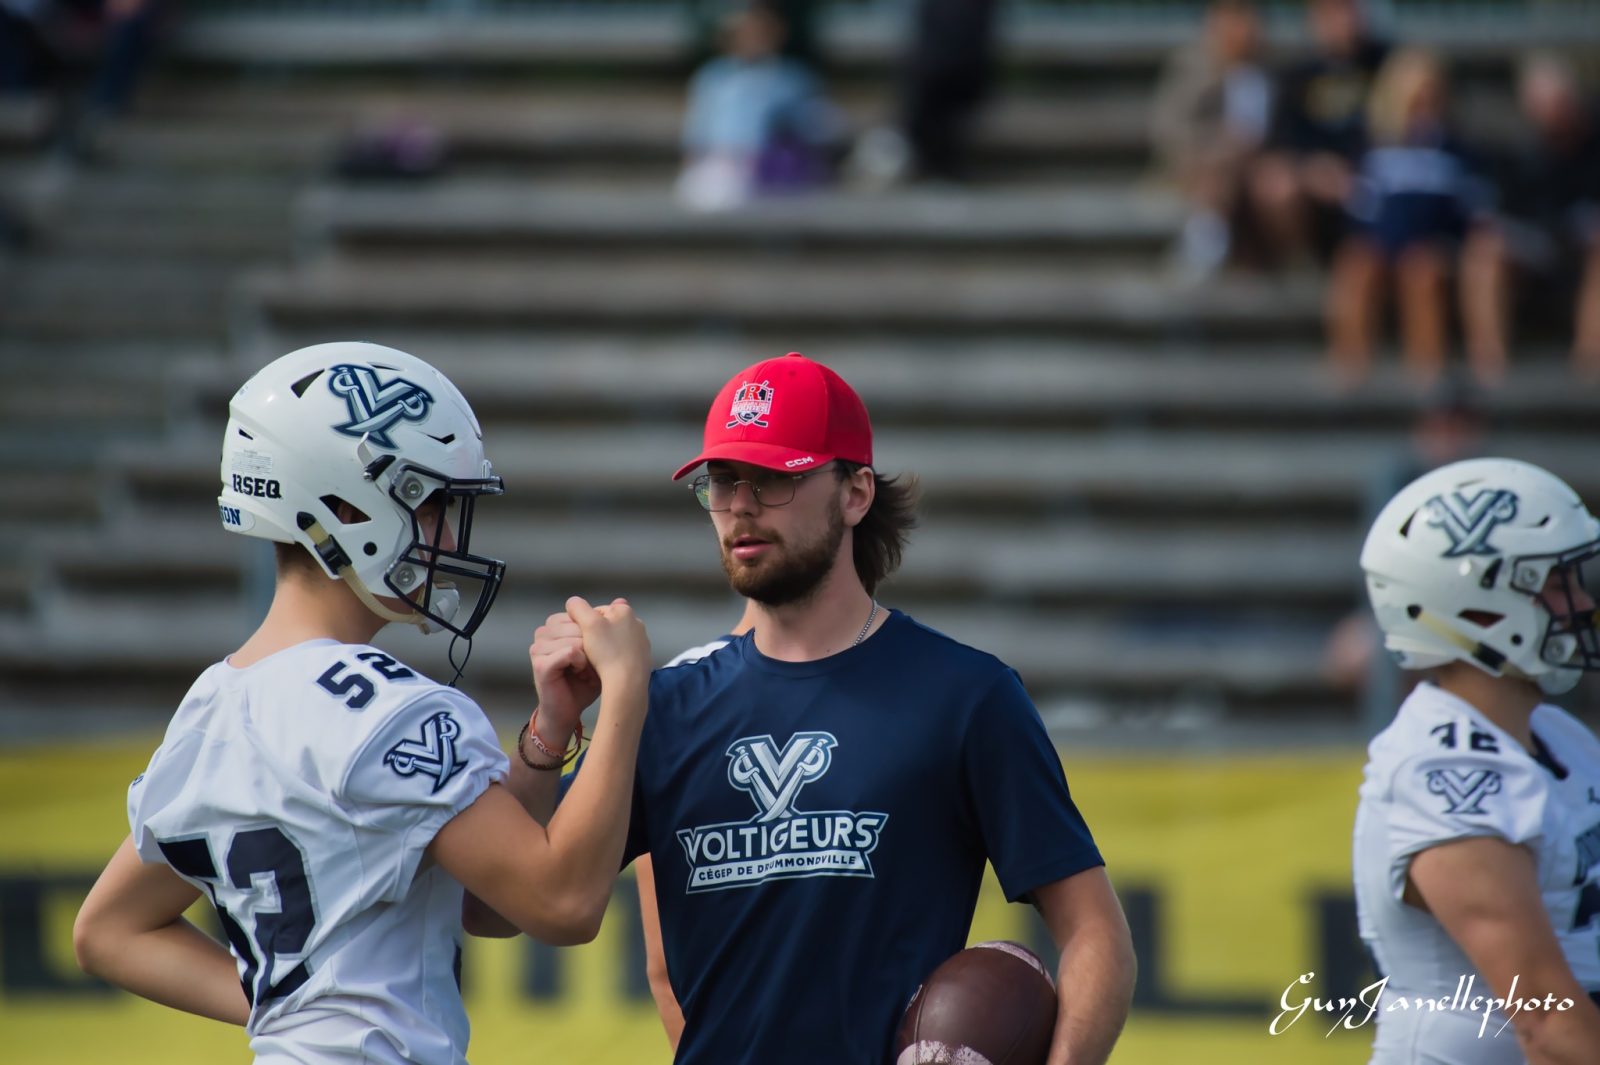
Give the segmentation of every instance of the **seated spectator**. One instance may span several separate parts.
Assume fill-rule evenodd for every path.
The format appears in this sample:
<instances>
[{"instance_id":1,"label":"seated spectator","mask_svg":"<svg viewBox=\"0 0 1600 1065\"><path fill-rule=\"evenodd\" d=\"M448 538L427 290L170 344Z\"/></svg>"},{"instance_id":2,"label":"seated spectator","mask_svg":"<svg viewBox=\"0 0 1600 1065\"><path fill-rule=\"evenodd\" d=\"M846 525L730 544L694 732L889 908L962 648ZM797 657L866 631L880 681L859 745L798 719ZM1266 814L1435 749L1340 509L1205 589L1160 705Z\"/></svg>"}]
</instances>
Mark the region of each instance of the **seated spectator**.
<instances>
[{"instance_id":1,"label":"seated spectator","mask_svg":"<svg viewBox=\"0 0 1600 1065\"><path fill-rule=\"evenodd\" d=\"M735 206L760 193L813 187L827 180L830 148L837 135L838 123L814 75L800 62L779 54L786 28L775 8L758 3L731 16L726 29L726 53L700 67L691 81L683 141L686 162L677 186L679 198L692 209L713 210Z\"/></svg>"},{"instance_id":2,"label":"seated spectator","mask_svg":"<svg viewBox=\"0 0 1600 1065\"><path fill-rule=\"evenodd\" d=\"M1528 125L1528 138L1515 154L1501 183L1501 203L1493 217L1473 230L1463 248L1461 270L1463 321L1468 357L1480 379L1496 380L1503 374L1508 354L1513 293L1519 303L1531 300L1557 320L1575 319L1570 352L1575 368L1586 377L1600 376L1600 115L1584 99L1570 66L1553 56L1537 56L1523 63L1518 84L1519 105Z\"/></svg>"},{"instance_id":3,"label":"seated spectator","mask_svg":"<svg viewBox=\"0 0 1600 1065\"><path fill-rule=\"evenodd\" d=\"M1215 0L1208 6L1201 39L1176 51L1166 64L1158 84L1152 114L1152 144L1166 177L1175 184L1190 209L1177 247L1176 264L1184 277L1203 278L1225 263L1239 231L1246 228L1243 193L1246 173L1265 137L1271 102L1271 83L1258 61L1261 37L1258 14L1250 0Z\"/></svg>"},{"instance_id":4,"label":"seated spectator","mask_svg":"<svg viewBox=\"0 0 1600 1065\"><path fill-rule=\"evenodd\" d=\"M1356 163L1366 146L1365 117L1371 83L1388 52L1389 47L1369 34L1359 0L1309 0L1308 19L1315 54L1285 71L1274 92L1275 107L1266 150L1251 168L1250 200L1272 257L1281 262L1312 260L1326 263L1344 233L1344 210Z\"/></svg>"},{"instance_id":5,"label":"seated spectator","mask_svg":"<svg viewBox=\"0 0 1600 1065\"><path fill-rule=\"evenodd\" d=\"M1364 378L1371 359L1388 276L1393 273L1403 354L1415 381L1431 385L1444 369L1447 341L1447 279L1469 222L1489 206L1491 186L1475 175L1466 154L1448 127L1446 78L1438 60L1426 51L1410 49L1393 54L1385 63L1374 86L1367 117L1372 146L1363 154L1347 205L1352 229L1335 253L1326 303L1328 337L1336 371L1347 384Z\"/></svg>"},{"instance_id":6,"label":"seated spectator","mask_svg":"<svg viewBox=\"0 0 1600 1065\"><path fill-rule=\"evenodd\" d=\"M44 97L56 104L57 138L69 153L92 154L97 127L126 113L133 104L136 90L150 59L162 13L160 0L0 0L0 95Z\"/></svg>"},{"instance_id":7,"label":"seated spectator","mask_svg":"<svg viewBox=\"0 0 1600 1065\"><path fill-rule=\"evenodd\" d=\"M911 177L938 182L962 182L970 177L972 132L979 109L989 95L996 75L996 33L998 0L913 0L910 35L902 56L901 104L903 131L910 151Z\"/></svg>"}]
</instances>

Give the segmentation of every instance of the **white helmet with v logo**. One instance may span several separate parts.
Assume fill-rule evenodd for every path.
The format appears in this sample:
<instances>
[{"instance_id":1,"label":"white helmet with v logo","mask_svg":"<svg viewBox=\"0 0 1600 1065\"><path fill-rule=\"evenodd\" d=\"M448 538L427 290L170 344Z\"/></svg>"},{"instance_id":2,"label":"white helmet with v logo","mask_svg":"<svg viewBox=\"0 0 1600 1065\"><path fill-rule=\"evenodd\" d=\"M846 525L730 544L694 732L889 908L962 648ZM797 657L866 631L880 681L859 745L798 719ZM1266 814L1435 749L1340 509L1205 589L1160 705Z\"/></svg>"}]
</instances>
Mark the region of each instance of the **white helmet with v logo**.
<instances>
[{"instance_id":1,"label":"white helmet with v logo","mask_svg":"<svg viewBox=\"0 0 1600 1065\"><path fill-rule=\"evenodd\" d=\"M469 553L474 504L478 496L502 494L503 486L485 457L480 426L465 398L438 370L412 355L368 342L316 344L281 357L260 370L232 397L222 453L219 505L224 527L233 532L306 547L329 576L347 581L370 610L387 619L470 637L484 618L503 580L504 562ZM424 529L417 511L430 501L439 505L444 521ZM409 600L415 611L396 610L374 599L375 595Z\"/></svg>"},{"instance_id":2,"label":"white helmet with v logo","mask_svg":"<svg viewBox=\"0 0 1600 1065\"><path fill-rule=\"evenodd\" d=\"M1361 557L1369 595L1387 646L1404 669L1427 669L1458 659L1496 676L1508 675L1534 681L1549 695L1571 690L1584 670L1600 669L1592 578L1600 574L1600 525L1569 486L1546 470L1514 459L1487 458L1457 462L1427 473L1399 492L1383 509L1366 538Z\"/></svg>"}]
</instances>

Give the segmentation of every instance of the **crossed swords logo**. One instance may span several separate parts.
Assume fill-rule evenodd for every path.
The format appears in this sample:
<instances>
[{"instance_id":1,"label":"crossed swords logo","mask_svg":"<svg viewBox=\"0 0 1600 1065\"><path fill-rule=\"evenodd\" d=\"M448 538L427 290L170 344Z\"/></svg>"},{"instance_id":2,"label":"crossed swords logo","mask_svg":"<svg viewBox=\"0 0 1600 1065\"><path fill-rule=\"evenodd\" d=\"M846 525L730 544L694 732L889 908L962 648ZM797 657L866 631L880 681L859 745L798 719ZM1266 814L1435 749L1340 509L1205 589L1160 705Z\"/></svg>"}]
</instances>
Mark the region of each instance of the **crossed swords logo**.
<instances>
[{"instance_id":1,"label":"crossed swords logo","mask_svg":"<svg viewBox=\"0 0 1600 1065\"><path fill-rule=\"evenodd\" d=\"M1490 795L1498 793L1503 789L1502 776L1498 771L1486 769L1466 772L1446 769L1440 769L1427 772L1426 779L1429 792L1443 797L1447 804L1447 813L1463 815L1481 815L1486 813L1481 804Z\"/></svg>"},{"instance_id":2,"label":"crossed swords logo","mask_svg":"<svg viewBox=\"0 0 1600 1065\"><path fill-rule=\"evenodd\" d=\"M398 743L385 754L384 760L399 776L410 776L420 772L435 777L433 792L438 792L449 780L466 766L466 760L457 760L455 742L461 731L460 725L448 711L441 711L427 719L423 725L420 740L404 740Z\"/></svg>"},{"instance_id":3,"label":"crossed swords logo","mask_svg":"<svg viewBox=\"0 0 1600 1065\"><path fill-rule=\"evenodd\" d=\"M733 743L726 753L730 759L728 775L733 786L750 794L759 813L755 823L765 823L794 816L793 805L800 789L807 783L823 775L831 765L832 750L838 743L831 734L820 732L795 733L780 752L771 736L741 739Z\"/></svg>"},{"instance_id":4,"label":"crossed swords logo","mask_svg":"<svg viewBox=\"0 0 1600 1065\"><path fill-rule=\"evenodd\" d=\"M1469 499L1459 492L1432 497L1425 505L1428 524L1442 529L1452 542L1443 557L1478 555L1494 556L1500 552L1487 541L1495 526L1515 518L1518 508L1518 497L1510 491L1502 489L1483 489Z\"/></svg>"},{"instance_id":5,"label":"crossed swords logo","mask_svg":"<svg viewBox=\"0 0 1600 1065\"><path fill-rule=\"evenodd\" d=\"M359 438L365 436L375 445L393 450L396 446L387 433L400 420L421 421L426 415L434 399L427 390L399 376L387 382L380 381L376 371L370 367L341 363L330 368L329 388L347 402L350 421L333 427L338 432Z\"/></svg>"}]
</instances>

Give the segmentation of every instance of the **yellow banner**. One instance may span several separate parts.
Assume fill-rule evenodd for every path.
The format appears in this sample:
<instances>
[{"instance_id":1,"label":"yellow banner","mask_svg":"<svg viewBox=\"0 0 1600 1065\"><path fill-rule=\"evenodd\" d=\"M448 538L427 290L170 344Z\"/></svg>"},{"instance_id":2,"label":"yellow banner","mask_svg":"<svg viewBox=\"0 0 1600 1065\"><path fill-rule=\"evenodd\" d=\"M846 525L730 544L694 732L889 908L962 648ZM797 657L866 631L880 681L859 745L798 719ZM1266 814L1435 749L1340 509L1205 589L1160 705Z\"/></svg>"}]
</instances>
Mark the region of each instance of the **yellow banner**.
<instances>
[{"instance_id":1,"label":"yellow banner","mask_svg":"<svg viewBox=\"0 0 1600 1065\"><path fill-rule=\"evenodd\" d=\"M1359 1065L1367 1060L1372 1028L1328 1033L1338 1016L1309 1012L1280 1037L1267 1032L1284 993L1303 973L1318 973L1310 986L1295 985L1290 1001L1350 992L1366 983L1349 900L1350 834L1361 760L1356 753L1220 758L1102 757L1068 751L1065 758L1075 797L1096 834L1135 930L1141 965L1138 1003L1113 1060L1120 1065L1266 1065ZM76 971L69 942L73 914L97 871L126 833L122 802L127 781L144 767L151 744L24 749L0 754L0 1031L9 1065L241 1063L251 1061L243 1031L181 1014L96 986ZM542 1061L589 1065L666 1065L671 1060L643 979L632 878L620 885L600 938L587 947L555 950L523 940L470 942L464 966L464 991L473 1026L471 1058L478 1065ZM1012 938L1049 950L1030 908L1005 904L991 876L980 904L971 940Z\"/></svg>"}]
</instances>

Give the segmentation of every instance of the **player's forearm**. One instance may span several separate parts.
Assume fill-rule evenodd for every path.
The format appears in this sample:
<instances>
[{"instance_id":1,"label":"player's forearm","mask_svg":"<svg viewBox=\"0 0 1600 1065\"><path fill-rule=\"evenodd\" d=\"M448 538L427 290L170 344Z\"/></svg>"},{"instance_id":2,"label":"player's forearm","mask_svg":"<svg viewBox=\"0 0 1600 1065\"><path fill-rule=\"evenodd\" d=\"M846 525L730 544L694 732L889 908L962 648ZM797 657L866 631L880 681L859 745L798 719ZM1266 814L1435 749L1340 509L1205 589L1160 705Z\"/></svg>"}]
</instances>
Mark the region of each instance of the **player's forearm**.
<instances>
[{"instance_id":1,"label":"player's forearm","mask_svg":"<svg viewBox=\"0 0 1600 1065\"><path fill-rule=\"evenodd\" d=\"M1513 1022L1520 1043L1529 1065L1592 1065L1595 1059L1595 1048L1600 1046L1600 1009L1579 989L1566 997L1572 998L1575 1005L1568 1011L1540 1010L1520 1012Z\"/></svg>"},{"instance_id":2,"label":"player's forearm","mask_svg":"<svg viewBox=\"0 0 1600 1065\"><path fill-rule=\"evenodd\" d=\"M1108 1059L1129 1013L1137 965L1125 922L1084 922L1062 946L1062 956L1057 975L1059 1013L1048 1065L1102 1065Z\"/></svg>"},{"instance_id":3,"label":"player's forearm","mask_svg":"<svg viewBox=\"0 0 1600 1065\"><path fill-rule=\"evenodd\" d=\"M244 1025L249 1017L249 1006L243 992L235 959L226 949L181 918L167 926L142 932L110 930L81 938L78 944L79 965L88 973L145 998L170 1007L228 1023Z\"/></svg>"},{"instance_id":4,"label":"player's forearm","mask_svg":"<svg viewBox=\"0 0 1600 1065\"><path fill-rule=\"evenodd\" d=\"M647 675L607 684L602 693L599 716L583 767L548 825L549 839L569 895L596 901L601 914L611 886L619 871L630 822L633 778L648 689Z\"/></svg>"},{"instance_id":5,"label":"player's forearm","mask_svg":"<svg viewBox=\"0 0 1600 1065\"><path fill-rule=\"evenodd\" d=\"M555 808L560 771L537 771L528 767L517 753L513 752L510 771L504 786L534 820L547 826ZM463 901L462 921L464 930L473 936L489 938L510 938L522 933L518 927L469 891Z\"/></svg>"},{"instance_id":6,"label":"player's forearm","mask_svg":"<svg viewBox=\"0 0 1600 1065\"><path fill-rule=\"evenodd\" d=\"M518 752L512 753L510 774L506 783L507 788L534 820L543 825L548 825L555 809L561 770L538 771L528 767ZM559 743L548 737L541 737L542 741L556 750L565 750L570 740L570 734L559 738ZM531 742L526 744L529 752L534 751Z\"/></svg>"}]
</instances>

